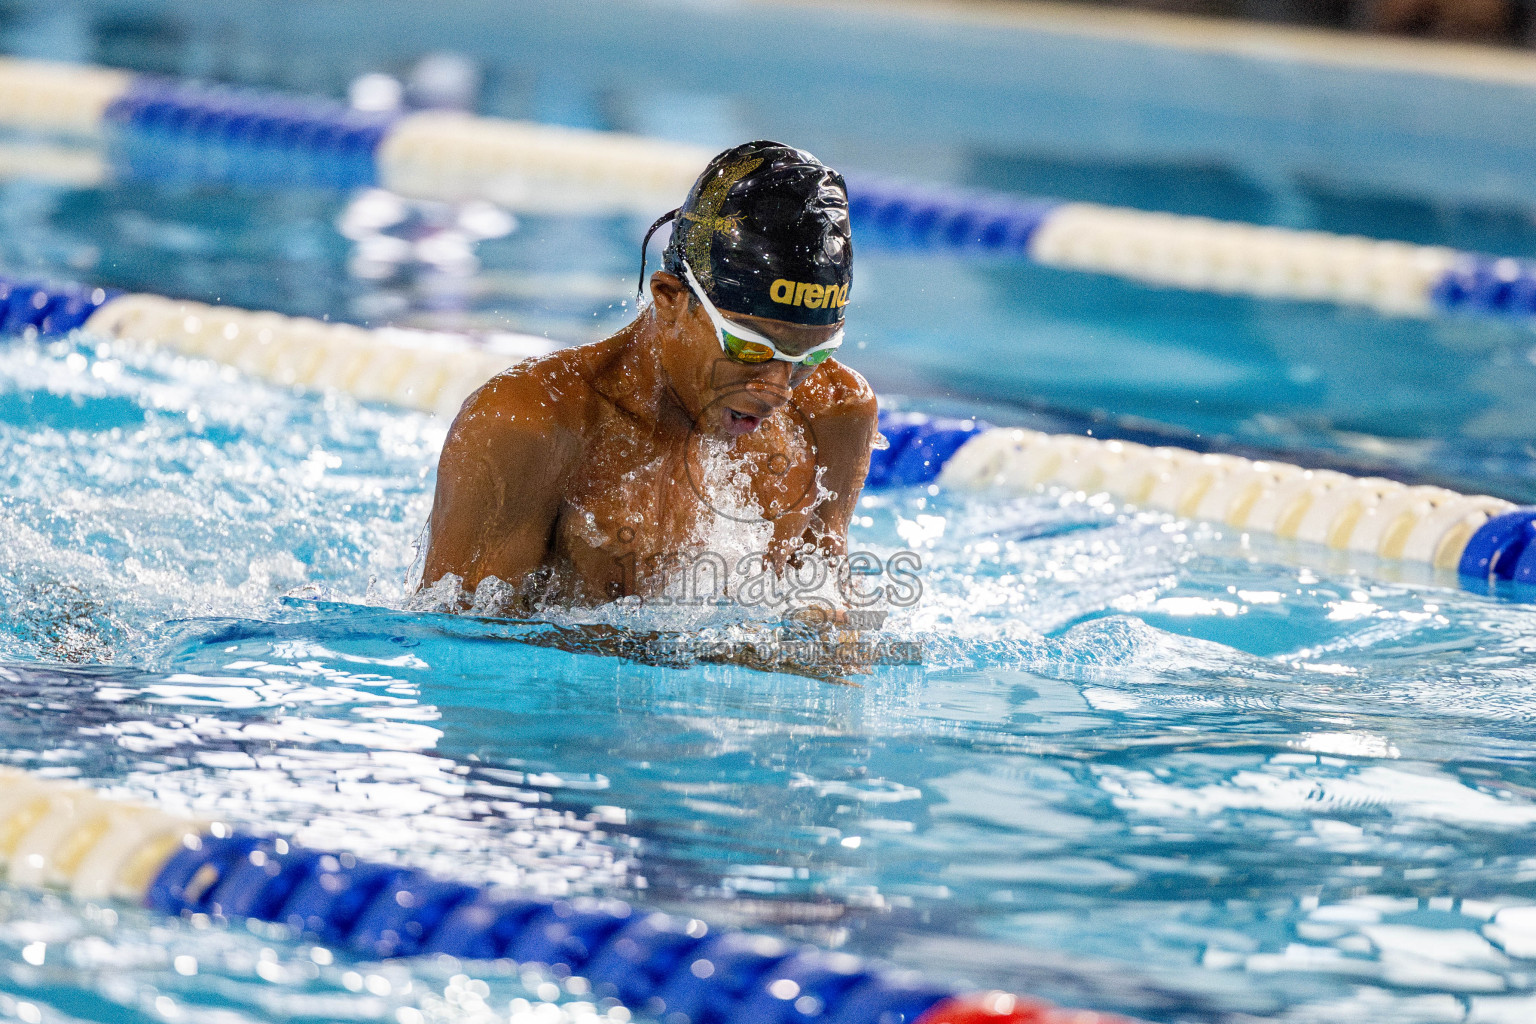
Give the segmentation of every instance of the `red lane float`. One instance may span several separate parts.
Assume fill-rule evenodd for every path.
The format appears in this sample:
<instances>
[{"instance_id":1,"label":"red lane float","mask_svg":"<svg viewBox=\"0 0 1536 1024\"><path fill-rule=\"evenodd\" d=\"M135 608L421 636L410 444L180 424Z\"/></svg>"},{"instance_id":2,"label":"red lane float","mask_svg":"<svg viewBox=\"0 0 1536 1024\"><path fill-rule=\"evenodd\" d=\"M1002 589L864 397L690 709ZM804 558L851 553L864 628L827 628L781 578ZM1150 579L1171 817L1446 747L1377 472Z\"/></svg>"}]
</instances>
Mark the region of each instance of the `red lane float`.
<instances>
[{"instance_id":1,"label":"red lane float","mask_svg":"<svg viewBox=\"0 0 1536 1024\"><path fill-rule=\"evenodd\" d=\"M913 1024L1137 1024L1129 1018L1087 1010L1068 1009L998 991L977 995L958 996L940 1003L927 1011Z\"/></svg>"}]
</instances>

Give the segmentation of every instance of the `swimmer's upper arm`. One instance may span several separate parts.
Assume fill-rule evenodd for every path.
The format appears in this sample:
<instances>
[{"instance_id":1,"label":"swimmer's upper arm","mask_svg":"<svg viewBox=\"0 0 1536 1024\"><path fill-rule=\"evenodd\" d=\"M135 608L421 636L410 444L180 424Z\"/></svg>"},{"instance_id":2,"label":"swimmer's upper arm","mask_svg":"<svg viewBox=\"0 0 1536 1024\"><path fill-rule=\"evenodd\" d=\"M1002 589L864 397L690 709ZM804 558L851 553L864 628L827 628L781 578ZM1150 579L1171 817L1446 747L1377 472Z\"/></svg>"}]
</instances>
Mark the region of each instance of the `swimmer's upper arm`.
<instances>
[{"instance_id":1,"label":"swimmer's upper arm","mask_svg":"<svg viewBox=\"0 0 1536 1024\"><path fill-rule=\"evenodd\" d=\"M540 380L515 371L492 380L466 402L451 427L440 458L422 584L429 587L450 572L461 577L464 590L472 592L484 578L494 576L515 587L544 562L563 492L564 479L577 443L575 433L559 422L552 396Z\"/></svg>"},{"instance_id":2,"label":"swimmer's upper arm","mask_svg":"<svg viewBox=\"0 0 1536 1024\"><path fill-rule=\"evenodd\" d=\"M848 529L869 468L871 448L878 426L878 405L873 391L858 373L840 364L833 364L827 387L824 411L818 411L813 421L816 438L818 464L822 469L822 486L830 495L813 510L816 521L810 532L826 554L842 554L846 546Z\"/></svg>"}]
</instances>

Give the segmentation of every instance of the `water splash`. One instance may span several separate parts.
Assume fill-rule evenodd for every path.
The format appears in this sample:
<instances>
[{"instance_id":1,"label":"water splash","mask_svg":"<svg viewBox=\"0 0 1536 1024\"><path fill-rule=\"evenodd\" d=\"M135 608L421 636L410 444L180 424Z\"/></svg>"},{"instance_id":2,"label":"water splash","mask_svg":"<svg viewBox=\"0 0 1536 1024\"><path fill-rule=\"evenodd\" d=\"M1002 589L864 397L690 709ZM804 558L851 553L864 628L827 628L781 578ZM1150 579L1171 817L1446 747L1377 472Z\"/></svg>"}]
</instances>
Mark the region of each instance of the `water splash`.
<instances>
[{"instance_id":1,"label":"water splash","mask_svg":"<svg viewBox=\"0 0 1536 1024\"><path fill-rule=\"evenodd\" d=\"M602 891L892 958L915 967L1173 1020L1229 1020L1237 1012L1315 1021L1368 1007L1374 1018L1429 1022L1447 997L1497 1015L1533 996L1528 912L1536 903L1524 842L1536 802L1531 732L1536 699L1536 612L1458 592L1430 573L1389 578L1388 568L1063 494L1000 501L907 490L862 498L852 545L883 561L911 551L920 598L892 607L879 636L921 651L912 664L878 664L852 687L693 656L657 657L657 637L736 641L761 636L767 616L620 602L539 623L434 611L461 598L453 581L411 600L407 573L427 510L441 424L346 401L258 389L206 364L68 344L0 350L0 588L4 658L93 663L41 683L0 677L1 750L13 762L357 852L558 891ZM274 1016L309 984L305 946L237 930L185 936L171 929L172 958L213 940L273 974L264 1003L245 984L175 979L166 959L124 970L110 998L135 1007L150 988L177 1001L222 998L251 1017ZM56 988L106 992L91 962L139 956L137 935L11 893L16 942L65 942L72 967L49 958ZM429 963L318 981L353 1016L428 1010L451 986ZM711 526L707 544L751 549L764 529L748 515ZM405 1002L366 1003L370 973L412 986ZM59 917L76 938L44 937ZM7 990L30 1000L36 979Z\"/></svg>"}]
</instances>

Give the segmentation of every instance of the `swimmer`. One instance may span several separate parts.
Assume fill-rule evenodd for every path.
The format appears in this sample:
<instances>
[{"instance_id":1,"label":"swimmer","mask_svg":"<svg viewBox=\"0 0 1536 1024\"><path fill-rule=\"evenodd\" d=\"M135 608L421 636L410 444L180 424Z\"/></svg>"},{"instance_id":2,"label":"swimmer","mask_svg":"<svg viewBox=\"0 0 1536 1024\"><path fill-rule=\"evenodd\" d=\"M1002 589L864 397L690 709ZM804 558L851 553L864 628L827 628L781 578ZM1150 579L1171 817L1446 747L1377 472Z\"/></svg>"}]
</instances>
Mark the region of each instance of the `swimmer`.
<instances>
[{"instance_id":1,"label":"swimmer","mask_svg":"<svg viewBox=\"0 0 1536 1024\"><path fill-rule=\"evenodd\" d=\"M705 168L681 207L653 224L674 223L661 268L646 281L643 243L640 282L651 293L638 318L610 338L518 364L489 381L465 402L450 429L440 460L422 581L424 587L454 575L467 595L494 578L504 585L517 615L543 605L588 605L660 592L680 555L696 547L720 512L708 461L727 464L726 476L772 529L761 563L777 575L808 557L841 557L877 430L876 397L860 375L837 360L853 262L844 179L807 152L771 142L751 142L721 153Z\"/></svg>"}]
</instances>

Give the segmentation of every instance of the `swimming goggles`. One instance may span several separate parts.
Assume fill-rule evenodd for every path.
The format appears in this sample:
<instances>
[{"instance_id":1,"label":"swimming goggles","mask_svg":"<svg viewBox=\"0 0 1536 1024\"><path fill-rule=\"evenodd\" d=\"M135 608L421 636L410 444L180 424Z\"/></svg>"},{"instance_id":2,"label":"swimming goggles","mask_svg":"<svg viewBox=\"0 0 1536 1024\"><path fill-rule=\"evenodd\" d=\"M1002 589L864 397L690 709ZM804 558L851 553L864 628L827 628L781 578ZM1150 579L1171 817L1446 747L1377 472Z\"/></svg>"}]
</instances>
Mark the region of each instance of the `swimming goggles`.
<instances>
[{"instance_id":1,"label":"swimming goggles","mask_svg":"<svg viewBox=\"0 0 1536 1024\"><path fill-rule=\"evenodd\" d=\"M843 342L845 334L841 328L826 342L804 353L792 355L781 352L773 341L755 331L725 319L708 298L686 261L682 261L682 268L688 283L714 326L723 351L734 360L749 364L760 364L773 360L788 362L797 370L812 368L826 361Z\"/></svg>"}]
</instances>

